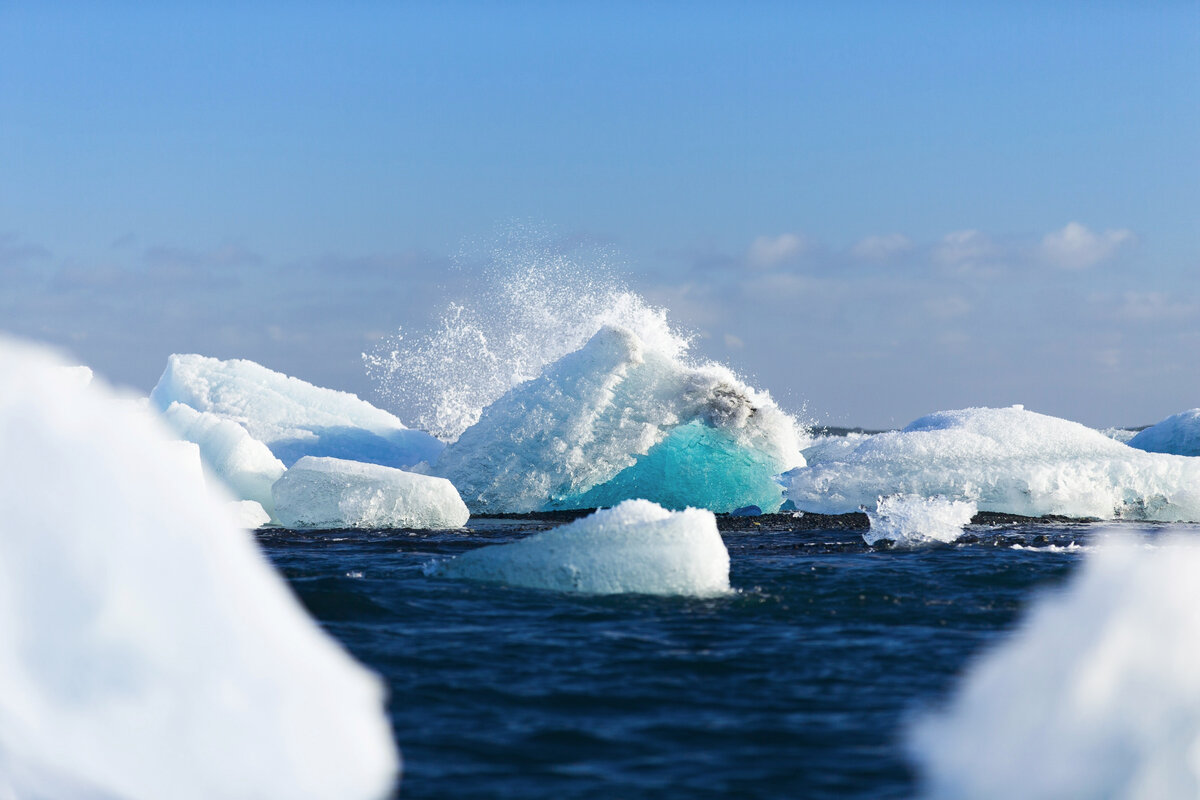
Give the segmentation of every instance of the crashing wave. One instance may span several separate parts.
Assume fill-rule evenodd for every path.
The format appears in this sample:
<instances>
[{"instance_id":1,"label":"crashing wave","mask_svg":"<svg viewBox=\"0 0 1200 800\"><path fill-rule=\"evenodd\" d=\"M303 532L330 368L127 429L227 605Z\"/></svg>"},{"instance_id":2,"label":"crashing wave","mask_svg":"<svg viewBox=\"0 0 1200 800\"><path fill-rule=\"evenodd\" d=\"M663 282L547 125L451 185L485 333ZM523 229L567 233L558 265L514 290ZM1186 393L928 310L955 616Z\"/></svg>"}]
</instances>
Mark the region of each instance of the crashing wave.
<instances>
[{"instance_id":1,"label":"crashing wave","mask_svg":"<svg viewBox=\"0 0 1200 800\"><path fill-rule=\"evenodd\" d=\"M765 394L742 384L730 370L718 365L690 366L674 352L659 350L628 329L606 325L581 348L547 367L540 376L515 387L485 409L479 421L446 448L433 471L451 480L473 512L518 512L610 506L628 498L644 498L674 509L694 506L721 512L755 504L765 511L777 511L784 498L774 475L802 463L798 425Z\"/></svg>"},{"instance_id":2,"label":"crashing wave","mask_svg":"<svg viewBox=\"0 0 1200 800\"><path fill-rule=\"evenodd\" d=\"M1035 516L1050 515L1171 521L1200 520L1200 460L1139 451L1074 422L1030 412L1017 406L1003 409L978 408L941 412L917 420L903 430L872 435L854 447L807 467L791 470L782 477L788 498L798 509L822 513L846 513L874 504L877 497L904 494L975 502L980 510Z\"/></svg>"},{"instance_id":3,"label":"crashing wave","mask_svg":"<svg viewBox=\"0 0 1200 800\"><path fill-rule=\"evenodd\" d=\"M906 546L914 546L934 542L951 543L958 539L977 511L975 504L969 501L952 501L940 496L932 497L894 495L879 498L874 511L866 510L870 529L862 534L866 544L874 545L883 540Z\"/></svg>"}]
</instances>

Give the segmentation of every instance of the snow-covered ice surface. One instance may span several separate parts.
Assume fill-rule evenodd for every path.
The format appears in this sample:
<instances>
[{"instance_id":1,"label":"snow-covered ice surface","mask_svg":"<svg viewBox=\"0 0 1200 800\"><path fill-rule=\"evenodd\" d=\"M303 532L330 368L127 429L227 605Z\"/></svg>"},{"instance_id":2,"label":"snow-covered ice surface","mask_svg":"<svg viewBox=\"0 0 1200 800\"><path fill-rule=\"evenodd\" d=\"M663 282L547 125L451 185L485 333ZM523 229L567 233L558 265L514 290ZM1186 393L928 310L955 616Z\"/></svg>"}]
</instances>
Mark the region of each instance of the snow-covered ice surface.
<instances>
[{"instance_id":1,"label":"snow-covered ice surface","mask_svg":"<svg viewBox=\"0 0 1200 800\"><path fill-rule=\"evenodd\" d=\"M694 508L673 512L646 500L628 500L610 509L603 509L572 523L507 544L479 548L447 561L433 562L428 570L431 574L534 588L594 594L638 593L660 595L712 596L729 592L729 557L711 512Z\"/></svg>"},{"instance_id":2,"label":"snow-covered ice surface","mask_svg":"<svg viewBox=\"0 0 1200 800\"><path fill-rule=\"evenodd\" d=\"M1123 428L1110 427L1108 428L1099 429L1099 432L1107 437L1123 443L1128 444L1139 432Z\"/></svg>"},{"instance_id":3,"label":"snow-covered ice surface","mask_svg":"<svg viewBox=\"0 0 1200 800\"><path fill-rule=\"evenodd\" d=\"M277 518L285 527L302 529L359 528L404 528L437 529L462 527L469 519L469 512L453 485L444 479L377 465L331 458L309 456L299 460L272 487Z\"/></svg>"},{"instance_id":4,"label":"snow-covered ice surface","mask_svg":"<svg viewBox=\"0 0 1200 800\"><path fill-rule=\"evenodd\" d=\"M517 512L610 506L629 498L644 498L671 508L701 507L720 512L755 504L768 513L779 509L784 497L775 475L804 462L800 452L801 435L794 420L776 406L767 394L749 388L721 365L691 366L679 358L678 352L654 346L629 329L606 325L580 349L549 365L539 377L516 386L483 411L482 418L445 449L433 472L451 479L474 512Z\"/></svg>"},{"instance_id":5,"label":"snow-covered ice surface","mask_svg":"<svg viewBox=\"0 0 1200 800\"><path fill-rule=\"evenodd\" d=\"M876 434L833 459L790 471L782 477L788 498L801 510L823 513L846 513L874 504L879 496L906 494L975 502L980 510L1035 516L1050 515L1171 521L1200 521L1200 459L1142 452L1077 423L1012 407L1003 409L979 408L940 412L918 419L902 431Z\"/></svg>"},{"instance_id":6,"label":"snow-covered ice surface","mask_svg":"<svg viewBox=\"0 0 1200 800\"><path fill-rule=\"evenodd\" d=\"M1163 453L1194 457L1200 456L1200 407L1173 415L1150 427L1139 432L1128 441L1129 446L1150 452Z\"/></svg>"},{"instance_id":7,"label":"snow-covered ice surface","mask_svg":"<svg viewBox=\"0 0 1200 800\"><path fill-rule=\"evenodd\" d=\"M1200 796L1200 585L1200 547L1179 536L1166 546L1152 548L1109 541L1088 556L1082 569L1064 591L1042 598L1018 632L972 666L947 710L921 720L910 737L912 754L924 769L927 796L938 798L1081 798L1192 798Z\"/></svg>"},{"instance_id":8,"label":"snow-covered ice surface","mask_svg":"<svg viewBox=\"0 0 1200 800\"><path fill-rule=\"evenodd\" d=\"M866 434L853 432L845 435L824 435L813 438L805 447L802 452L806 465L809 466L842 459L864 442L871 438L872 434Z\"/></svg>"},{"instance_id":9,"label":"snow-covered ice surface","mask_svg":"<svg viewBox=\"0 0 1200 800\"><path fill-rule=\"evenodd\" d=\"M238 423L255 439L264 443L287 467L305 455L337 457L403 468L435 460L443 444L425 432L406 428L399 419L352 394L316 386L245 360L220 360L197 355L170 355L166 369L150 396L154 405L163 412L176 402Z\"/></svg>"},{"instance_id":10,"label":"snow-covered ice surface","mask_svg":"<svg viewBox=\"0 0 1200 800\"><path fill-rule=\"evenodd\" d=\"M0 797L212 800L216 798L382 798L389 793L399 766L378 683L310 620L245 531L236 529L226 503L198 481L198 457L189 468L165 425L112 393L99 379L84 387L45 352L0 338L0 535Z\"/></svg>"},{"instance_id":11,"label":"snow-covered ice surface","mask_svg":"<svg viewBox=\"0 0 1200 800\"><path fill-rule=\"evenodd\" d=\"M203 464L225 484L236 497L242 500L254 501L270 514L274 507L270 486L284 474L284 465L265 444L251 437L241 425L228 419L209 412L202 412L175 401L162 414L177 435L198 445Z\"/></svg>"},{"instance_id":12,"label":"snow-covered ice surface","mask_svg":"<svg viewBox=\"0 0 1200 800\"><path fill-rule=\"evenodd\" d=\"M975 503L968 501L950 500L942 496L930 497L895 495L879 498L874 511L866 510L871 528L862 535L867 545L874 545L883 539L903 545L914 546L933 542L952 543L961 536L964 526L968 524L977 511Z\"/></svg>"}]
</instances>

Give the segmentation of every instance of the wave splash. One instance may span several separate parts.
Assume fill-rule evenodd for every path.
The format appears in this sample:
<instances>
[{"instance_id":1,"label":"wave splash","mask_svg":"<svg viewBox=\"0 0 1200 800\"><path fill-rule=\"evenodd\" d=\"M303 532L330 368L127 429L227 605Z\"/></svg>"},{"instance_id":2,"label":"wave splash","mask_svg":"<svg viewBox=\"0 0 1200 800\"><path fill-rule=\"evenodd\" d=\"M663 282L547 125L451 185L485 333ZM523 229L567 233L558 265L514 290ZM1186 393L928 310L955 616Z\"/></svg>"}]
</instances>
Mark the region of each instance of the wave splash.
<instances>
[{"instance_id":1,"label":"wave splash","mask_svg":"<svg viewBox=\"0 0 1200 800\"><path fill-rule=\"evenodd\" d=\"M362 358L382 402L408 423L450 442L479 420L482 410L515 386L539 376L546 366L579 349L604 326L617 326L634 332L650 349L676 359L685 356L690 340L668 324L665 310L653 306L615 277L611 257L596 249L568 253L549 240L518 229L491 251L481 284L469 301L448 304L433 331L412 335L399 330Z\"/></svg>"}]
</instances>

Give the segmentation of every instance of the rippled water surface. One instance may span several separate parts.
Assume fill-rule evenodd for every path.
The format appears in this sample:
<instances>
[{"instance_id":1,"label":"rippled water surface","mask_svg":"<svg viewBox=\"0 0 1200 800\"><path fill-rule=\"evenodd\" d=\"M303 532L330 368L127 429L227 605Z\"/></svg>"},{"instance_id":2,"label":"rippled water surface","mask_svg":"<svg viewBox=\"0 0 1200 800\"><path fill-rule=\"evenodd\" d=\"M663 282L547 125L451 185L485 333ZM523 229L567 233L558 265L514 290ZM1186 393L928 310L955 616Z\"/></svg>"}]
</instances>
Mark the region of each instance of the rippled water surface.
<instances>
[{"instance_id":1,"label":"rippled water surface","mask_svg":"<svg viewBox=\"0 0 1200 800\"><path fill-rule=\"evenodd\" d=\"M954 677L980 648L1012 627L1034 591L1060 584L1096 536L1096 525L1032 521L970 526L966 544L909 551L874 550L863 545L857 519L832 519L824 529L786 515L721 520L736 594L720 599L577 596L425 577L422 565L487 544L511 541L562 521L548 518L473 518L464 532L259 532L258 539L312 613L361 660L384 676L391 689L390 716L406 763L400 795L409 798L906 797L916 788L900 739L908 716L945 698ZM1131 536L1151 533L1150 526L1125 526Z\"/></svg>"}]
</instances>

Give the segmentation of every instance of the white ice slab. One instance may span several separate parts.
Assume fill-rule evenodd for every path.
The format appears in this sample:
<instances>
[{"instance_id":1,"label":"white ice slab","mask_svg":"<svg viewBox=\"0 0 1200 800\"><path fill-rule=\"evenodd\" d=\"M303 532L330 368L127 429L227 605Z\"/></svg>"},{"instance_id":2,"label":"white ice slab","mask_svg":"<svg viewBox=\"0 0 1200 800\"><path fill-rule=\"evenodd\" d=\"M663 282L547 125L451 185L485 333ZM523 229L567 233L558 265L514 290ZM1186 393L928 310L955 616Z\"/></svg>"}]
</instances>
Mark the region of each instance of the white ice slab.
<instances>
[{"instance_id":1,"label":"white ice slab","mask_svg":"<svg viewBox=\"0 0 1200 800\"><path fill-rule=\"evenodd\" d=\"M311 457L300 458L272 488L277 516L282 525L291 528L406 528L437 529L462 527L469 518L469 512L452 484L444 479L381 466L338 459Z\"/></svg>"},{"instance_id":2,"label":"white ice slab","mask_svg":"<svg viewBox=\"0 0 1200 800\"><path fill-rule=\"evenodd\" d=\"M509 544L484 547L430 567L430 572L448 577L494 582L524 587L596 594L636 593L662 595L715 596L729 591L729 557L710 511L694 509L672 512L646 500L628 500L613 508L602 510L569 524Z\"/></svg>"},{"instance_id":3,"label":"white ice slab","mask_svg":"<svg viewBox=\"0 0 1200 800\"><path fill-rule=\"evenodd\" d=\"M199 355L173 355L169 357L167 367L150 397L160 411L177 402L240 424L251 436L267 445L287 466L306 455L328 456L401 467L434 461L444 445L424 432L407 429L397 418L349 393L323 388L245 360L220 360Z\"/></svg>"},{"instance_id":4,"label":"white ice slab","mask_svg":"<svg viewBox=\"0 0 1200 800\"><path fill-rule=\"evenodd\" d=\"M798 509L821 513L845 513L872 506L878 497L901 494L975 502L980 510L1035 516L1055 514L1077 517L1118 518L1176 521L1200 520L1200 459L1148 453L1130 447L1080 424L1012 407L999 409L979 408L940 412L917 420L902 431L875 434L851 449L783 475L787 496Z\"/></svg>"}]
</instances>

